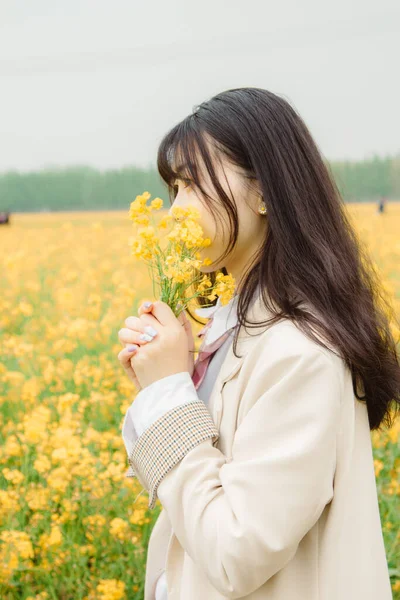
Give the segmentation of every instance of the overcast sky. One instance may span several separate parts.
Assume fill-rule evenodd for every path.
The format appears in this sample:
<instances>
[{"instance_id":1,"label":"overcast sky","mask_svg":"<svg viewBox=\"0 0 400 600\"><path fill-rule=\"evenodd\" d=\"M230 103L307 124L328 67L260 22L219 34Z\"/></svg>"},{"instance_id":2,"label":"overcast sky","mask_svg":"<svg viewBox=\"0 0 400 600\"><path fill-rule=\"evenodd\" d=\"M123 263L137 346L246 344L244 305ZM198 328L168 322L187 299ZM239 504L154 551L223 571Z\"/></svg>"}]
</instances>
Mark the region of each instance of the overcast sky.
<instances>
[{"instance_id":1,"label":"overcast sky","mask_svg":"<svg viewBox=\"0 0 400 600\"><path fill-rule=\"evenodd\" d=\"M300 112L322 152L328 159L361 158L375 154L394 154L400 152L400 4L399 0L285 0L281 2L266 0L91 0L0 0L0 171L11 169L27 170L52 165L87 164L102 168L154 164L157 146L164 133L202 101L226 89L245 86L262 87L284 96Z\"/></svg>"}]
</instances>

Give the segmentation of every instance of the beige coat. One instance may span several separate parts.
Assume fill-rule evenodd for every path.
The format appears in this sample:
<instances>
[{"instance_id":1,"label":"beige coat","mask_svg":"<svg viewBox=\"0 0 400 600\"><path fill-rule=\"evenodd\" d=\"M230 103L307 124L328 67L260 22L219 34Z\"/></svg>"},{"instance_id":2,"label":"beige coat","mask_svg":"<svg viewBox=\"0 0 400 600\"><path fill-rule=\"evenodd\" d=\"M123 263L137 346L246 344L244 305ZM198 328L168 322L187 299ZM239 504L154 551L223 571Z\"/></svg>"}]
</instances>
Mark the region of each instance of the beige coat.
<instances>
[{"instance_id":1,"label":"beige coat","mask_svg":"<svg viewBox=\"0 0 400 600\"><path fill-rule=\"evenodd\" d=\"M222 365L207 407L200 401L189 402L168 412L139 437L129 459L131 468L149 494L149 506L153 509L158 496L163 508L153 528L148 547L144 600L154 600L156 580L166 565L168 600L220 600L224 598L254 600L388 600L392 598L379 512L370 433L365 403L358 401L353 394L351 375L343 360L306 337L293 323L284 320L266 329L242 328L238 346L239 360L231 347ZM271 315L257 298L249 318L259 321Z\"/></svg>"}]
</instances>

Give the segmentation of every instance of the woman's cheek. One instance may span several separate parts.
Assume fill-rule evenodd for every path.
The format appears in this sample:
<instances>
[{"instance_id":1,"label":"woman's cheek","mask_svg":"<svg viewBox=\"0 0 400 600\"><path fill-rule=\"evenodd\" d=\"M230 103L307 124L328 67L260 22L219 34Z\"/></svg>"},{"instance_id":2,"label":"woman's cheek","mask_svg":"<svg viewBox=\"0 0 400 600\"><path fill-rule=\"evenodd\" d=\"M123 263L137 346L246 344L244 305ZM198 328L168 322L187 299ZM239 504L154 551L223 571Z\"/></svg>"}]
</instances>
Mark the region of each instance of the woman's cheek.
<instances>
[{"instance_id":1,"label":"woman's cheek","mask_svg":"<svg viewBox=\"0 0 400 600\"><path fill-rule=\"evenodd\" d=\"M204 238L209 238L213 246L216 241L217 236L216 235L216 227L213 218L207 213L205 214L204 212L200 214L200 218L199 223L203 230Z\"/></svg>"}]
</instances>

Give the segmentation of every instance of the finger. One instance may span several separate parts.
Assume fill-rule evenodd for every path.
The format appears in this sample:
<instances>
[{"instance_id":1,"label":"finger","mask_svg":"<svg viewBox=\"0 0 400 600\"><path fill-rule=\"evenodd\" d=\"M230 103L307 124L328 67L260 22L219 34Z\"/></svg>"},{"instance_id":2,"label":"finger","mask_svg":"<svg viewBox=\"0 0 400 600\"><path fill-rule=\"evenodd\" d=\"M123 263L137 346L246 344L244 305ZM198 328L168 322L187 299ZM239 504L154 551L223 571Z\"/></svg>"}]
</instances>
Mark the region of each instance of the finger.
<instances>
[{"instance_id":1,"label":"finger","mask_svg":"<svg viewBox=\"0 0 400 600\"><path fill-rule=\"evenodd\" d=\"M143 323L139 317L134 316L130 316L125 319L125 323L126 327L130 328L130 329L138 331L143 331Z\"/></svg>"},{"instance_id":2,"label":"finger","mask_svg":"<svg viewBox=\"0 0 400 600\"><path fill-rule=\"evenodd\" d=\"M144 312L141 317L130 316L125 320L126 328L122 328L118 333L118 336L122 344L123 343L129 343L130 340L134 343L137 343L137 338L127 337L127 334L125 330L127 328L134 332L146 333L151 335L154 337L156 336L158 331L155 326L160 323L150 314L146 315Z\"/></svg>"},{"instance_id":3,"label":"finger","mask_svg":"<svg viewBox=\"0 0 400 600\"><path fill-rule=\"evenodd\" d=\"M172 326L177 324L177 318L172 310L168 304L162 301L158 300L152 303L151 314L158 320L161 325L168 326ZM141 316L147 316L146 314Z\"/></svg>"},{"instance_id":4,"label":"finger","mask_svg":"<svg viewBox=\"0 0 400 600\"><path fill-rule=\"evenodd\" d=\"M191 326L185 311L182 311L177 318L183 327L184 325L185 330L187 330L188 326L191 328Z\"/></svg>"},{"instance_id":5,"label":"finger","mask_svg":"<svg viewBox=\"0 0 400 600\"><path fill-rule=\"evenodd\" d=\"M134 331L130 329L126 328L122 328L118 333L119 340L123 344L134 344L139 345L150 342L158 335L158 331L150 326L145 326L143 332L138 331Z\"/></svg>"},{"instance_id":6,"label":"finger","mask_svg":"<svg viewBox=\"0 0 400 600\"><path fill-rule=\"evenodd\" d=\"M142 312L140 317L129 316L125 321L125 325L129 328L135 331L144 332L146 331L146 326L149 326L156 330L155 325L159 324L156 318L150 313Z\"/></svg>"},{"instance_id":7,"label":"finger","mask_svg":"<svg viewBox=\"0 0 400 600\"><path fill-rule=\"evenodd\" d=\"M131 342L136 344L136 340L129 338L127 331L132 332L137 332L141 333L144 331L144 327L140 319L136 317L130 316L124 321L127 327L123 328L118 331L118 337L121 344L124 345Z\"/></svg>"},{"instance_id":8,"label":"finger","mask_svg":"<svg viewBox=\"0 0 400 600\"><path fill-rule=\"evenodd\" d=\"M193 350L194 348L194 341L192 327L190 322L185 311L182 311L177 318L178 318L178 320L183 326L188 337L189 341L189 350Z\"/></svg>"},{"instance_id":9,"label":"finger","mask_svg":"<svg viewBox=\"0 0 400 600\"><path fill-rule=\"evenodd\" d=\"M142 303L138 310L138 312L142 326L143 326L143 323L148 326L155 328L158 323L159 323L157 319L153 316L152 312L153 302L148 302L146 303Z\"/></svg>"},{"instance_id":10,"label":"finger","mask_svg":"<svg viewBox=\"0 0 400 600\"><path fill-rule=\"evenodd\" d=\"M123 349L118 353L117 357L121 364L123 368L127 371L131 369L131 363L130 363L132 356L136 353L138 349L138 345L133 345L127 347Z\"/></svg>"},{"instance_id":11,"label":"finger","mask_svg":"<svg viewBox=\"0 0 400 600\"><path fill-rule=\"evenodd\" d=\"M143 326L143 331L148 333L152 331L153 330L159 332L161 331L161 327L159 321L150 314L142 314L140 318L142 322Z\"/></svg>"},{"instance_id":12,"label":"finger","mask_svg":"<svg viewBox=\"0 0 400 600\"><path fill-rule=\"evenodd\" d=\"M128 377L134 384L139 390L141 386L137 377L131 361L132 358L136 352L125 348L118 354L118 358Z\"/></svg>"},{"instance_id":13,"label":"finger","mask_svg":"<svg viewBox=\"0 0 400 600\"><path fill-rule=\"evenodd\" d=\"M138 310L138 312L139 316L144 313L148 313L151 312L152 308L152 302L145 302L141 304Z\"/></svg>"}]
</instances>

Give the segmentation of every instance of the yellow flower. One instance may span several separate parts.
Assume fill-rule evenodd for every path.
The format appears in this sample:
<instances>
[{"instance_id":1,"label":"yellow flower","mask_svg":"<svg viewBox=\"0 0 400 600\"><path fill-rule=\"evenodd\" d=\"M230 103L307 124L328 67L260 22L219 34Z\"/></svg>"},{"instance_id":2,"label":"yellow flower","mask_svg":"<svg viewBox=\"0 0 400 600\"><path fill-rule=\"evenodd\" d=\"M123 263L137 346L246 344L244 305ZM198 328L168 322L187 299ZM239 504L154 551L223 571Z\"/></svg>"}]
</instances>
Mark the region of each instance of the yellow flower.
<instances>
[{"instance_id":1,"label":"yellow flower","mask_svg":"<svg viewBox=\"0 0 400 600\"><path fill-rule=\"evenodd\" d=\"M16 485L20 484L24 479L24 475L19 470L15 469L4 468L2 472L4 477L13 484Z\"/></svg>"},{"instance_id":2,"label":"yellow flower","mask_svg":"<svg viewBox=\"0 0 400 600\"><path fill-rule=\"evenodd\" d=\"M57 546L61 545L62 541L62 535L59 526L55 525L56 526L52 526L51 531L49 535L47 540L47 544L50 546Z\"/></svg>"},{"instance_id":3,"label":"yellow flower","mask_svg":"<svg viewBox=\"0 0 400 600\"><path fill-rule=\"evenodd\" d=\"M160 220L159 224L159 228L164 229L168 227L173 219L172 215L166 215Z\"/></svg>"},{"instance_id":4,"label":"yellow flower","mask_svg":"<svg viewBox=\"0 0 400 600\"><path fill-rule=\"evenodd\" d=\"M230 274L226 275L219 273L216 276L217 283L215 287L215 291L220 298L221 304L224 305L228 303L232 297L234 292L235 284L235 280Z\"/></svg>"},{"instance_id":5,"label":"yellow flower","mask_svg":"<svg viewBox=\"0 0 400 600\"><path fill-rule=\"evenodd\" d=\"M158 198L154 198L156 199L153 199L150 205L153 209L158 210L162 208L163 207L163 203L162 199Z\"/></svg>"},{"instance_id":6,"label":"yellow flower","mask_svg":"<svg viewBox=\"0 0 400 600\"><path fill-rule=\"evenodd\" d=\"M152 209L146 205L146 203L150 196L149 192L145 192L141 195L138 195L135 199L130 205L129 216L135 223L137 218L150 213Z\"/></svg>"},{"instance_id":7,"label":"yellow flower","mask_svg":"<svg viewBox=\"0 0 400 600\"><path fill-rule=\"evenodd\" d=\"M384 466L381 460L375 459L374 462L375 472L375 476L378 477L380 473Z\"/></svg>"},{"instance_id":8,"label":"yellow flower","mask_svg":"<svg viewBox=\"0 0 400 600\"><path fill-rule=\"evenodd\" d=\"M96 594L95 596L96 600L122 600L126 597L125 594L125 590L126 586L124 582L114 579L105 579L100 581L96 588Z\"/></svg>"},{"instance_id":9,"label":"yellow flower","mask_svg":"<svg viewBox=\"0 0 400 600\"><path fill-rule=\"evenodd\" d=\"M158 243L158 240L154 226L149 226L140 228L138 232L138 235L145 240L145 241L148 246Z\"/></svg>"},{"instance_id":10,"label":"yellow flower","mask_svg":"<svg viewBox=\"0 0 400 600\"><path fill-rule=\"evenodd\" d=\"M198 290L201 292L203 292L212 285L211 282L211 281L207 275L205 275L198 285Z\"/></svg>"},{"instance_id":11,"label":"yellow flower","mask_svg":"<svg viewBox=\"0 0 400 600\"><path fill-rule=\"evenodd\" d=\"M136 239L131 239L130 242L131 252L135 257L144 259L145 260L150 260L152 256L150 249L148 249L145 243Z\"/></svg>"},{"instance_id":12,"label":"yellow flower","mask_svg":"<svg viewBox=\"0 0 400 600\"><path fill-rule=\"evenodd\" d=\"M162 217L158 225L151 225L149 219L149 211L160 210L163 206L163 201L159 198L155 198L148 207L146 203L150 196L149 192L144 192L131 203L129 214L136 229L135 235L129 238L131 253L135 258L145 261L151 269L153 282L160 286L160 298L170 306L175 313L186 308L185 292L193 283L198 281L200 275L199 271L203 265L208 265L213 262L208 258L202 261L199 249L207 247L211 244L211 238L205 238L203 230L199 222L201 215L197 207L190 205L186 207L173 206L169 215ZM227 303L234 290L234 279L222 276L213 290L208 289L208 293L219 294L222 303ZM211 282L208 286L203 279L202 284L193 297L197 296L207 288L211 287ZM157 233L166 228L173 220L173 226L163 237Z\"/></svg>"},{"instance_id":13,"label":"yellow flower","mask_svg":"<svg viewBox=\"0 0 400 600\"><path fill-rule=\"evenodd\" d=\"M29 507L32 511L44 510L48 507L49 503L50 495L50 491L48 488L40 487L38 484L36 488L36 486L28 491L26 495L26 500Z\"/></svg>"},{"instance_id":14,"label":"yellow flower","mask_svg":"<svg viewBox=\"0 0 400 600\"><path fill-rule=\"evenodd\" d=\"M146 226L150 224L150 220L149 216L143 214L139 214L135 219L135 223L141 225Z\"/></svg>"},{"instance_id":15,"label":"yellow flower","mask_svg":"<svg viewBox=\"0 0 400 600\"><path fill-rule=\"evenodd\" d=\"M185 208L177 206L173 206L171 209L172 214L176 221L178 221L186 219L188 215L188 211Z\"/></svg>"},{"instance_id":16,"label":"yellow flower","mask_svg":"<svg viewBox=\"0 0 400 600\"><path fill-rule=\"evenodd\" d=\"M26 558L33 557L32 547L29 536L27 533L21 531L11 530L5 530L0 533L0 539L4 542L8 544L13 545L18 551L22 558Z\"/></svg>"},{"instance_id":17,"label":"yellow flower","mask_svg":"<svg viewBox=\"0 0 400 600\"><path fill-rule=\"evenodd\" d=\"M44 455L43 455L35 459L33 466L38 473L39 473L43 474L49 472L51 468L51 463L48 457Z\"/></svg>"},{"instance_id":18,"label":"yellow flower","mask_svg":"<svg viewBox=\"0 0 400 600\"><path fill-rule=\"evenodd\" d=\"M110 524L110 532L111 536L121 541L128 539L130 532L129 523L120 518L114 518Z\"/></svg>"}]
</instances>

